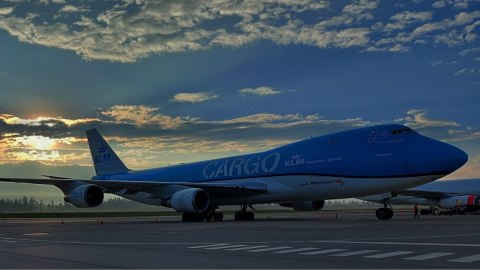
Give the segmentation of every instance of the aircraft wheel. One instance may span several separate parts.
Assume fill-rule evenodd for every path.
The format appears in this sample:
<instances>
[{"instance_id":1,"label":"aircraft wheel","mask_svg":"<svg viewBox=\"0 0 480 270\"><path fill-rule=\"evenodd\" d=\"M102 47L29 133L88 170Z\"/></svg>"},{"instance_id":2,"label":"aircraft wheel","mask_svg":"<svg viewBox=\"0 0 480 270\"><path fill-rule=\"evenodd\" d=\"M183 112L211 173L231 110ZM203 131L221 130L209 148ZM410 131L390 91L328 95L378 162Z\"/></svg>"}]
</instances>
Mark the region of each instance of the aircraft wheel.
<instances>
[{"instance_id":1,"label":"aircraft wheel","mask_svg":"<svg viewBox=\"0 0 480 270\"><path fill-rule=\"evenodd\" d=\"M388 209L384 208L380 208L378 209L377 209L376 213L376 217L379 219L389 219L385 217L389 216L388 215Z\"/></svg>"},{"instance_id":2,"label":"aircraft wheel","mask_svg":"<svg viewBox=\"0 0 480 270\"><path fill-rule=\"evenodd\" d=\"M247 220L254 220L254 216L255 216L253 212L247 212L247 216L246 214L247 218Z\"/></svg>"}]
</instances>

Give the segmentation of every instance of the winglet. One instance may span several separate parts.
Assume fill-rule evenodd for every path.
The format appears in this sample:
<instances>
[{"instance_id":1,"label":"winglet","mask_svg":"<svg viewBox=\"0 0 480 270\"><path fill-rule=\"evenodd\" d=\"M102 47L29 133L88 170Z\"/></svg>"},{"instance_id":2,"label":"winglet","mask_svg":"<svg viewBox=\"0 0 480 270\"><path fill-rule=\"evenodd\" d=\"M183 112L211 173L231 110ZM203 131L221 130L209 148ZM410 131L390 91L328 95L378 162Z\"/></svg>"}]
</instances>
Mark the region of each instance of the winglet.
<instances>
[{"instance_id":1,"label":"winglet","mask_svg":"<svg viewBox=\"0 0 480 270\"><path fill-rule=\"evenodd\" d=\"M104 139L96 129L92 129L87 131L86 132L88 141L94 165L97 176L124 172L130 171L123 163Z\"/></svg>"}]
</instances>

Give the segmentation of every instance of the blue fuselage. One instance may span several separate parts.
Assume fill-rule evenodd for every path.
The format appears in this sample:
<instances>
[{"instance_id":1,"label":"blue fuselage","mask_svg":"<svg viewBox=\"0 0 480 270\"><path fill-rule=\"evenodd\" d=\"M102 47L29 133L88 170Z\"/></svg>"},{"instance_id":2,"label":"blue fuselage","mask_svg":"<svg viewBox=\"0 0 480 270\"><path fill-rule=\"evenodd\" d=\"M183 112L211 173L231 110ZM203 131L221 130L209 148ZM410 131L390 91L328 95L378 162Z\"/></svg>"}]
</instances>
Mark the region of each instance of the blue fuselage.
<instances>
[{"instance_id":1,"label":"blue fuselage","mask_svg":"<svg viewBox=\"0 0 480 270\"><path fill-rule=\"evenodd\" d=\"M402 125L382 125L349 130L304 140L263 152L166 167L93 177L92 180L118 180L172 182L205 182L239 180L260 182L271 185L271 193L282 193L283 188L274 187L273 182L284 186L292 191L286 191L291 199L326 199L355 197L413 187L433 181L454 171L463 165L469 157L461 150L445 143L423 136ZM278 201L277 196L266 199L251 200L255 202ZM235 201L219 199L219 203L235 203Z\"/></svg>"}]
</instances>

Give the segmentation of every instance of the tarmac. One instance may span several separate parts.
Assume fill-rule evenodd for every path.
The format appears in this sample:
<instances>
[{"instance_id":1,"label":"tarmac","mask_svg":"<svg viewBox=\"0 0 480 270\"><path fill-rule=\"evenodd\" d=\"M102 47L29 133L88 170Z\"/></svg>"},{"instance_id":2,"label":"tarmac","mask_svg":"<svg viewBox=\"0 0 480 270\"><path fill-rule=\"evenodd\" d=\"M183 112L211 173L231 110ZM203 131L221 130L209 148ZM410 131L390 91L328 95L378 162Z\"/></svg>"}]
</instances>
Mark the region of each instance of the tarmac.
<instances>
[{"instance_id":1,"label":"tarmac","mask_svg":"<svg viewBox=\"0 0 480 270\"><path fill-rule=\"evenodd\" d=\"M226 215L223 222L181 222L179 217L136 218L78 219L58 219L0 220L0 268L96 268L229 268L266 268L284 268L381 269L480 268L480 216L470 215L436 216L424 216L414 219L410 212L396 213L392 220L378 220L374 214L327 214L321 213L262 216L257 215L254 221L234 221L232 215Z\"/></svg>"}]
</instances>

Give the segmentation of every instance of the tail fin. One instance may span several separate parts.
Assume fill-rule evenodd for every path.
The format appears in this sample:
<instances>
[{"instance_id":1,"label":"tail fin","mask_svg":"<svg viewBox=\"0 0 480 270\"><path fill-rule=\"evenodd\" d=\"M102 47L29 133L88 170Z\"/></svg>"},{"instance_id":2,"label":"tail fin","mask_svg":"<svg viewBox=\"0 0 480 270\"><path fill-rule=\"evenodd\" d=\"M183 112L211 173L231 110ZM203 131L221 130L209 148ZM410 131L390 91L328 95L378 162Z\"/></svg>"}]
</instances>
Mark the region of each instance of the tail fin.
<instances>
[{"instance_id":1,"label":"tail fin","mask_svg":"<svg viewBox=\"0 0 480 270\"><path fill-rule=\"evenodd\" d=\"M97 176L117 173L130 171L123 163L104 139L96 129L92 129L87 131L86 132L88 141L95 169Z\"/></svg>"}]
</instances>

